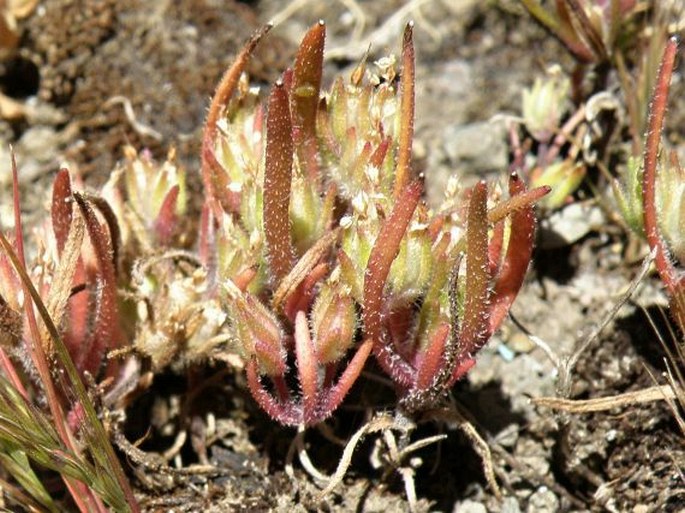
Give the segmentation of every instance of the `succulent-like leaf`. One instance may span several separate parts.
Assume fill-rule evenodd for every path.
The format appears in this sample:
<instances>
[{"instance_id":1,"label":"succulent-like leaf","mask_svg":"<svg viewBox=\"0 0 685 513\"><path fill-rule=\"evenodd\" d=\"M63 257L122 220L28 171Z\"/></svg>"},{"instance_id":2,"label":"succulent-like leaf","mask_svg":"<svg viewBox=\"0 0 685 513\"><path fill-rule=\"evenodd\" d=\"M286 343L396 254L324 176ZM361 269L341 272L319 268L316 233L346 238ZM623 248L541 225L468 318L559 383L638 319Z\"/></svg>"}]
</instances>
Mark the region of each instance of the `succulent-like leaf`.
<instances>
[{"instance_id":1,"label":"succulent-like leaf","mask_svg":"<svg viewBox=\"0 0 685 513\"><path fill-rule=\"evenodd\" d=\"M245 69L256 46L271 28L271 25L266 25L252 35L231 66L224 74L212 99L205 124L202 141L201 160L201 172L206 193L208 198L219 198L224 191L221 187L221 173L216 173L219 167L214 154L214 143L217 132L217 123L221 115L234 93L241 75Z\"/></svg>"},{"instance_id":2,"label":"succulent-like leaf","mask_svg":"<svg viewBox=\"0 0 685 513\"><path fill-rule=\"evenodd\" d=\"M75 364L81 371L88 370L91 374L96 375L103 361L106 350L116 347L121 341L117 297L117 288L113 249L110 236L100 223L93 209L85 198L80 193L75 193L74 197L83 217L94 252L97 265L97 285L94 292L95 310L92 333L81 345Z\"/></svg>"},{"instance_id":3,"label":"succulent-like leaf","mask_svg":"<svg viewBox=\"0 0 685 513\"><path fill-rule=\"evenodd\" d=\"M467 242L464 310L459 337L459 348L460 360L470 358L480 349L487 339L487 328L489 305L489 293L490 277L488 273L488 247L487 198L487 183L480 181L472 189L468 213L466 237Z\"/></svg>"},{"instance_id":4,"label":"succulent-like leaf","mask_svg":"<svg viewBox=\"0 0 685 513\"><path fill-rule=\"evenodd\" d=\"M395 197L399 197L410 179L412 147L414 128L415 102L415 56L413 40L413 22L409 22L405 27L403 38L402 55L402 73L400 79L400 120L398 154L395 177L394 190Z\"/></svg>"},{"instance_id":5,"label":"succulent-like leaf","mask_svg":"<svg viewBox=\"0 0 685 513\"><path fill-rule=\"evenodd\" d=\"M53 183L53 191L51 209L51 216L52 226L57 246L58 254L61 255L63 249L67 239L72 220L72 210L73 212L71 181L68 170L62 167L57 174Z\"/></svg>"},{"instance_id":6,"label":"succulent-like leaf","mask_svg":"<svg viewBox=\"0 0 685 513\"><path fill-rule=\"evenodd\" d=\"M316 411L316 405L318 400L317 365L316 353L314 345L312 341L305 312L299 311L296 316L295 323L295 330L294 334L298 376L302 393L303 418L305 422L310 422L315 419Z\"/></svg>"},{"instance_id":7,"label":"succulent-like leaf","mask_svg":"<svg viewBox=\"0 0 685 513\"><path fill-rule=\"evenodd\" d=\"M264 182L263 220L269 266L274 281L277 285L292 270L294 255L291 238L289 208L292 177L293 151L292 129L288 97L282 81L278 81L273 88L269 100Z\"/></svg>"},{"instance_id":8,"label":"succulent-like leaf","mask_svg":"<svg viewBox=\"0 0 685 513\"><path fill-rule=\"evenodd\" d=\"M163 245L168 245L171 241L175 230L178 225L177 206L180 188L178 184L170 188L163 201L157 217L154 222L154 229L157 236L157 241Z\"/></svg>"},{"instance_id":9,"label":"succulent-like leaf","mask_svg":"<svg viewBox=\"0 0 685 513\"><path fill-rule=\"evenodd\" d=\"M372 340L374 345L374 353L380 363L396 382L406 387L411 384L413 371L409 365L393 357L391 348L387 346L383 331L382 320L385 284L392 264L399 251L401 242L406 232L421 195L422 187L420 182L415 181L407 185L399 196L389 217L385 220L375 242L368 261L364 282L363 320L365 337Z\"/></svg>"},{"instance_id":10,"label":"succulent-like leaf","mask_svg":"<svg viewBox=\"0 0 685 513\"><path fill-rule=\"evenodd\" d=\"M511 213L511 231L503 265L498 275L491 301L488 331L490 335L500 326L507 314L522 285L529 264L532 256L535 228L535 217L532 205L520 208ZM525 185L516 173L511 173L509 183L509 193L513 197L526 193Z\"/></svg>"},{"instance_id":11,"label":"succulent-like leaf","mask_svg":"<svg viewBox=\"0 0 685 513\"><path fill-rule=\"evenodd\" d=\"M438 375L441 368L445 363L445 348L450 332L450 326L446 323L442 323L431 335L430 340L426 348L423 352L414 387L415 390L425 390L434 385L434 381Z\"/></svg>"},{"instance_id":12,"label":"succulent-like leaf","mask_svg":"<svg viewBox=\"0 0 685 513\"><path fill-rule=\"evenodd\" d=\"M298 50L293 70L291 91L293 138L301 169L305 170L306 176L311 180L318 181L319 168L316 133L316 122L322 76L325 35L325 23L320 19L307 33L303 39Z\"/></svg>"}]
</instances>

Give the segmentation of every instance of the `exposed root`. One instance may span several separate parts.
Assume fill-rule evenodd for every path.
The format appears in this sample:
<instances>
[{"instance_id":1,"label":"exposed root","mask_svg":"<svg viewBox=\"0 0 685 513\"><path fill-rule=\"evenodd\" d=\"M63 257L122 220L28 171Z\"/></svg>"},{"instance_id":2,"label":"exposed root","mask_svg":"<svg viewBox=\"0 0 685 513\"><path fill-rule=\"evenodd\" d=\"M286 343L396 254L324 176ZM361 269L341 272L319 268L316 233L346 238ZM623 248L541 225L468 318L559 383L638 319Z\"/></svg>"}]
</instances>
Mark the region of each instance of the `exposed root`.
<instances>
[{"instance_id":1,"label":"exposed root","mask_svg":"<svg viewBox=\"0 0 685 513\"><path fill-rule=\"evenodd\" d=\"M297 434L292 441L287 454L286 459L285 472L291 479L295 480L294 470L292 465L295 452L297 452L298 458L304 470L318 483L327 483L331 478L324 474L317 469L309 457L304 441L306 427L302 423L298 428Z\"/></svg>"},{"instance_id":2,"label":"exposed root","mask_svg":"<svg viewBox=\"0 0 685 513\"><path fill-rule=\"evenodd\" d=\"M321 501L340 484L349 467L354 451L364 436L370 433L382 432L382 442L378 439L371 457L371 462L374 467L385 469L382 479L387 479L391 473L396 471L402 478L410 512L417 511L417 498L414 479L415 471L422 463L419 458L409 458L411 454L427 446L444 440L447 435L436 435L407 444L409 436L416 426L414 422L399 414L394 417L384 414L375 417L365 424L350 438L344 450L335 473L327 481L325 488L319 493L317 500ZM400 435L398 439L393 431L398 431Z\"/></svg>"},{"instance_id":3,"label":"exposed root","mask_svg":"<svg viewBox=\"0 0 685 513\"><path fill-rule=\"evenodd\" d=\"M330 478L324 489L318 495L317 500L321 501L327 495L333 491L342 481L350 465L353 453L360 441L368 434L392 428L395 424L394 419L388 415L384 414L380 414L365 424L351 437L344 450L337 468L335 472Z\"/></svg>"},{"instance_id":4,"label":"exposed root","mask_svg":"<svg viewBox=\"0 0 685 513\"><path fill-rule=\"evenodd\" d=\"M458 428L471 442L474 449L481 459L483 471L488 485L498 500L502 501L502 494L496 479L491 451L489 445L480 435L474 426L456 407L429 411L427 415L429 419L441 420Z\"/></svg>"}]
</instances>

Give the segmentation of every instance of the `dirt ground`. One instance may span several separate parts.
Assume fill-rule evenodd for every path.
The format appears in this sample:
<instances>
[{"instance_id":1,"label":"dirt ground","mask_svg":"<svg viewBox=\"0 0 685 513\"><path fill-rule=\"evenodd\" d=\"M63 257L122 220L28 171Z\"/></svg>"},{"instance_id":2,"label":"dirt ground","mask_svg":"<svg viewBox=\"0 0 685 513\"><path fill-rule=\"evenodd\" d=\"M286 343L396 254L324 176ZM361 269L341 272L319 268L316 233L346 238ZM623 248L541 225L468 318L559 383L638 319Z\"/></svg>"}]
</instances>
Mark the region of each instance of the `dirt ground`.
<instances>
[{"instance_id":1,"label":"dirt ground","mask_svg":"<svg viewBox=\"0 0 685 513\"><path fill-rule=\"evenodd\" d=\"M303 5L289 14L281 1L230 2L226 0L43 0L31 17L20 21L21 39L18 51L0 63L0 89L26 107L25 116L0 122L0 169L9 169L6 142L16 146L28 219L44 215L48 187L59 164L66 161L92 185L102 183L117 161L126 142L161 156L174 144L196 190L200 132L209 97L220 75L246 37L262 23L274 18L282 20L260 49L250 71L257 80L270 82L284 69L305 29L321 17L328 25L326 76L348 71L371 45L370 58L398 52L403 23L414 18L417 47L417 87L416 168L426 174L428 197L440 190L450 173L462 173L464 181L501 177L509 158L503 126L492 117L519 114L521 91L554 62L569 70L573 63L562 46L528 17L516 1L480 2L473 0L292 2ZM145 511L332 511L380 512L409 511L403 476L414 475L417 511L502 512L608 511L641 513L685 510L685 443L667 403L659 401L585 414L560 413L534 404L531 399L560 393L559 369L509 320L483 351L474 370L451 393L450 404L473 424L487 447L478 446L459 420L427 415L406 421L411 430L390 435L368 434L356 449L346 478L324 501L316 501L321 484L290 451L296 432L273 423L251 400L242 376L213 363L182 376L171 372L158 376L151 389L128 409L124 433L129 441L146 438L139 449L153 454L177 448L169 462L181 470L167 475L126 456ZM547 343L558 359L566 358L583 343L618 300L640 268L640 259L626 261L626 235L590 197L574 206L576 221L549 217L542 224L534 265L512 311L522 326ZM661 309L667 303L657 280L650 275L607 327L582 353L568 376L572 398L587 399L640 390L663 382L664 352L646 315L651 315L667 334ZM393 415L394 392L370 366L345 404L324 428L304 433L303 442L313 466L326 476L334 473L346 441L374 414L367 405L385 405L388 415ZM392 443L402 446L437 435L445 436L396 460L392 456ZM0 223L9 218L8 172L1 172ZM483 459L490 461L502 494L499 499L487 482ZM578 235L561 243L554 233L565 230L569 222ZM188 464L205 464L205 471L182 471ZM679 120L685 114L676 101L671 115ZM126 114L128 102L135 117Z\"/></svg>"}]
</instances>

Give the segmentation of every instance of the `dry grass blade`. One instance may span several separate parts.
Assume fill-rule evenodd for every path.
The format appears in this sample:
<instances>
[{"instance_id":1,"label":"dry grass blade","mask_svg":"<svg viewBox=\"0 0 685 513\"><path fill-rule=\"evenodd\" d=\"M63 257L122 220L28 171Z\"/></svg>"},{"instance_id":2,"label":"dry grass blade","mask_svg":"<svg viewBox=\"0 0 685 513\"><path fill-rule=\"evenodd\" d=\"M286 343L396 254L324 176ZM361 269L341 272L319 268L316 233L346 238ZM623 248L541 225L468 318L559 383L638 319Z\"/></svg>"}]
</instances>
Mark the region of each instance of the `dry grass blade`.
<instances>
[{"instance_id":1,"label":"dry grass blade","mask_svg":"<svg viewBox=\"0 0 685 513\"><path fill-rule=\"evenodd\" d=\"M77 215L72 217L72 222L63 248L58 266L54 275L54 280L50 288L46 302L47 311L56 324L61 324L72 290L74 274L77 268L77 263L80 256L85 232L85 226L83 218ZM50 341L46 328L44 327L41 334L41 340ZM51 355L53 350L51 346L45 350ZM73 208L71 203L68 208Z\"/></svg>"},{"instance_id":2,"label":"dry grass blade","mask_svg":"<svg viewBox=\"0 0 685 513\"><path fill-rule=\"evenodd\" d=\"M645 389L612 396L585 400L577 400L553 397L543 397L531 399L535 405L563 411L571 413L588 413L604 411L632 405L672 399L678 397L671 385L664 385L662 386L656 386Z\"/></svg>"}]
</instances>

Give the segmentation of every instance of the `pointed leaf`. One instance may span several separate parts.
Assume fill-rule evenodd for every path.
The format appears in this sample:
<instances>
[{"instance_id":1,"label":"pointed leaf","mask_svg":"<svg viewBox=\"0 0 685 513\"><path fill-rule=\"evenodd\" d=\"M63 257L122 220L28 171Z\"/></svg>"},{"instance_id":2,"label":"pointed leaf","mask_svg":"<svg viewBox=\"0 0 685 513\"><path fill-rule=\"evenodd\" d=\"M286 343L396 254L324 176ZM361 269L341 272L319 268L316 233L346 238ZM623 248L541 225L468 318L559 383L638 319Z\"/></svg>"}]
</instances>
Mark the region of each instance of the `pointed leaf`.
<instances>
[{"instance_id":1,"label":"pointed leaf","mask_svg":"<svg viewBox=\"0 0 685 513\"><path fill-rule=\"evenodd\" d=\"M305 170L307 176L311 179L318 179L318 155L316 135L316 123L322 76L325 35L325 23L320 20L307 32L300 45L293 70L291 96L292 106L293 138L301 168Z\"/></svg>"},{"instance_id":2,"label":"pointed leaf","mask_svg":"<svg viewBox=\"0 0 685 513\"><path fill-rule=\"evenodd\" d=\"M317 375L318 369L314 345L312 341L305 312L299 311L296 316L294 336L298 376L302 392L303 414L304 421L308 422L314 419L316 413L315 409L318 398L318 380Z\"/></svg>"},{"instance_id":3,"label":"pointed leaf","mask_svg":"<svg viewBox=\"0 0 685 513\"><path fill-rule=\"evenodd\" d=\"M501 325L522 285L532 255L535 231L535 215L532 205L514 211L511 215L511 230L505 259L497 279L492 297L492 302L490 308L489 327L488 331L490 335ZM509 184L509 191L511 196L523 195L527 189L516 173L511 173Z\"/></svg>"},{"instance_id":4,"label":"pointed leaf","mask_svg":"<svg viewBox=\"0 0 685 513\"><path fill-rule=\"evenodd\" d=\"M397 199L409 181L411 172L411 164L412 146L414 131L415 101L415 56L413 40L413 22L409 22L405 27L403 38L402 59L402 73L400 79L400 119L398 157L396 168L394 188L394 194Z\"/></svg>"},{"instance_id":5,"label":"pointed leaf","mask_svg":"<svg viewBox=\"0 0 685 513\"><path fill-rule=\"evenodd\" d=\"M401 242L406 232L421 195L422 187L420 182L415 181L406 186L398 198L390 215L384 222L371 251L366 269L364 283L363 320L365 337L372 340L374 344L374 353L379 362L393 379L402 386L408 387L413 381L413 369L405 362L395 357L394 352L387 344L383 331L382 320L385 284L393 261L399 252Z\"/></svg>"},{"instance_id":6,"label":"pointed leaf","mask_svg":"<svg viewBox=\"0 0 685 513\"><path fill-rule=\"evenodd\" d=\"M61 168L54 180L52 197L51 214L52 227L57 245L58 255L61 255L65 245L72 219L72 210L73 212L71 182L69 172L66 168Z\"/></svg>"},{"instance_id":7,"label":"pointed leaf","mask_svg":"<svg viewBox=\"0 0 685 513\"><path fill-rule=\"evenodd\" d=\"M344 371L335 386L330 389L327 393L320 412L319 420L323 420L336 410L355 382L358 377L361 373L374 345L372 339L366 339L359 347L353 358L347 364Z\"/></svg>"},{"instance_id":8,"label":"pointed leaf","mask_svg":"<svg viewBox=\"0 0 685 513\"><path fill-rule=\"evenodd\" d=\"M488 247L487 198L487 187L485 182L481 181L472 190L469 204L466 235L467 246L466 255L465 299L463 316L459 339L459 360L472 356L480 349L487 339L487 322L490 277L488 273Z\"/></svg>"},{"instance_id":9,"label":"pointed leaf","mask_svg":"<svg viewBox=\"0 0 685 513\"><path fill-rule=\"evenodd\" d=\"M91 334L84 342L77 357L76 365L82 372L86 370L96 376L103 361L106 350L117 346L121 341L117 300L116 277L113 251L110 236L103 228L89 202L80 193L75 193L74 197L83 217L94 252L97 265L97 283L94 294L95 309L93 329Z\"/></svg>"},{"instance_id":10,"label":"pointed leaf","mask_svg":"<svg viewBox=\"0 0 685 513\"><path fill-rule=\"evenodd\" d=\"M217 189L217 176L221 176L214 152L214 147L217 131L217 124L220 117L233 95L241 75L247 66L251 56L260 40L271 28L270 24L263 27L253 34L236 58L233 64L224 74L217 88L210 105L203 133L201 156L201 173L207 198L211 199L221 195L223 191Z\"/></svg>"},{"instance_id":11,"label":"pointed leaf","mask_svg":"<svg viewBox=\"0 0 685 513\"><path fill-rule=\"evenodd\" d=\"M160 208L158 215L154 223L154 228L159 243L163 245L169 245L176 229L178 225L178 217L176 213L178 199L180 188L178 184L172 187L167 193Z\"/></svg>"}]
</instances>

